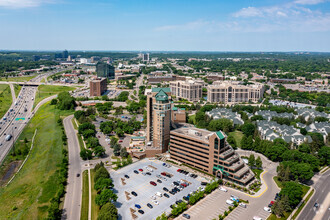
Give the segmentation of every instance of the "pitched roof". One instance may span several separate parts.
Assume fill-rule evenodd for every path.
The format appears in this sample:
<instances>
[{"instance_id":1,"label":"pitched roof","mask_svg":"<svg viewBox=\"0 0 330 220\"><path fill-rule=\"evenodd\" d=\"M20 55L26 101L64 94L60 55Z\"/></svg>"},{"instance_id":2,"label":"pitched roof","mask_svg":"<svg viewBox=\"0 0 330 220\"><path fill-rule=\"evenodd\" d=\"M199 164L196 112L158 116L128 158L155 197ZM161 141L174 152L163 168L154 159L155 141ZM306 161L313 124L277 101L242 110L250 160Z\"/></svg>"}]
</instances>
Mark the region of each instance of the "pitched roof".
<instances>
[{"instance_id":1,"label":"pitched roof","mask_svg":"<svg viewBox=\"0 0 330 220\"><path fill-rule=\"evenodd\" d=\"M155 96L156 100L159 101L168 101L168 95L161 89Z\"/></svg>"},{"instance_id":2,"label":"pitched roof","mask_svg":"<svg viewBox=\"0 0 330 220\"><path fill-rule=\"evenodd\" d=\"M169 87L166 87L162 88L152 88L152 92L160 92L162 89L165 93L170 92L171 92L171 89Z\"/></svg>"}]
</instances>

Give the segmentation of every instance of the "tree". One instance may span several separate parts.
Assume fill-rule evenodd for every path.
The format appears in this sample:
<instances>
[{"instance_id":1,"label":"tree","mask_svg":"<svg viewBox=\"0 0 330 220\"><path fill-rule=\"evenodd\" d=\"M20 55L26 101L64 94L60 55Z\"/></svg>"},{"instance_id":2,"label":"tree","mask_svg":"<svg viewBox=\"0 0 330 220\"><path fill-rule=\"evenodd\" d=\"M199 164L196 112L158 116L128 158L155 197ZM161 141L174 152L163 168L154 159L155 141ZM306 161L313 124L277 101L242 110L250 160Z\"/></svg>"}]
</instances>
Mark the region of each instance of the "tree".
<instances>
[{"instance_id":1,"label":"tree","mask_svg":"<svg viewBox=\"0 0 330 220\"><path fill-rule=\"evenodd\" d=\"M168 219L165 213L162 213L160 217L159 215L156 219L157 220L167 220Z\"/></svg>"},{"instance_id":2,"label":"tree","mask_svg":"<svg viewBox=\"0 0 330 220\"><path fill-rule=\"evenodd\" d=\"M81 110L77 110L79 111L75 111L74 116L77 120L81 117L84 116L85 116L85 112Z\"/></svg>"},{"instance_id":3,"label":"tree","mask_svg":"<svg viewBox=\"0 0 330 220\"><path fill-rule=\"evenodd\" d=\"M208 128L208 130L213 131L217 131L222 130L227 133L233 128L233 123L230 119L222 118L220 119L213 120L209 123Z\"/></svg>"},{"instance_id":4,"label":"tree","mask_svg":"<svg viewBox=\"0 0 330 220\"><path fill-rule=\"evenodd\" d=\"M128 151L127 153L126 147L122 147L124 148L121 148L120 152L120 156L123 158L126 158L128 155Z\"/></svg>"},{"instance_id":5,"label":"tree","mask_svg":"<svg viewBox=\"0 0 330 220\"><path fill-rule=\"evenodd\" d=\"M304 128L300 128L300 133L303 135L307 135L307 130Z\"/></svg>"},{"instance_id":6,"label":"tree","mask_svg":"<svg viewBox=\"0 0 330 220\"><path fill-rule=\"evenodd\" d=\"M237 146L236 141L233 135L229 135L227 139L227 142L234 148L232 149L237 149Z\"/></svg>"},{"instance_id":7,"label":"tree","mask_svg":"<svg viewBox=\"0 0 330 220\"><path fill-rule=\"evenodd\" d=\"M112 147L116 144L117 144L119 139L114 136L111 136L110 139L110 146Z\"/></svg>"},{"instance_id":8,"label":"tree","mask_svg":"<svg viewBox=\"0 0 330 220\"><path fill-rule=\"evenodd\" d=\"M94 148L94 152L95 156L100 157L101 157L105 154L105 150L104 147L99 145L100 146L98 146Z\"/></svg>"},{"instance_id":9,"label":"tree","mask_svg":"<svg viewBox=\"0 0 330 220\"><path fill-rule=\"evenodd\" d=\"M87 149L87 151L84 147L80 152L80 156L83 160L87 160L92 159L92 151Z\"/></svg>"},{"instance_id":10,"label":"tree","mask_svg":"<svg viewBox=\"0 0 330 220\"><path fill-rule=\"evenodd\" d=\"M265 120L264 119L261 115L260 115L255 115L251 117L251 121Z\"/></svg>"},{"instance_id":11,"label":"tree","mask_svg":"<svg viewBox=\"0 0 330 220\"><path fill-rule=\"evenodd\" d=\"M99 180L97 179L104 178L110 178L110 174L109 173L104 166L102 166L98 168L95 173L94 180L96 182Z\"/></svg>"},{"instance_id":12,"label":"tree","mask_svg":"<svg viewBox=\"0 0 330 220\"><path fill-rule=\"evenodd\" d=\"M330 165L330 148L328 146L325 146L321 147L318 153L318 155L320 159L321 164L324 165Z\"/></svg>"},{"instance_id":13,"label":"tree","mask_svg":"<svg viewBox=\"0 0 330 220\"><path fill-rule=\"evenodd\" d=\"M254 134L255 130L255 125L251 123L245 123L242 127L241 129L243 133L247 136L252 136Z\"/></svg>"},{"instance_id":14,"label":"tree","mask_svg":"<svg viewBox=\"0 0 330 220\"><path fill-rule=\"evenodd\" d=\"M120 154L121 149L121 145L119 144L115 144L113 148L113 152L115 156L119 156Z\"/></svg>"},{"instance_id":15,"label":"tree","mask_svg":"<svg viewBox=\"0 0 330 220\"><path fill-rule=\"evenodd\" d=\"M58 101L57 99L52 99L50 105L56 105Z\"/></svg>"},{"instance_id":16,"label":"tree","mask_svg":"<svg viewBox=\"0 0 330 220\"><path fill-rule=\"evenodd\" d=\"M293 209L296 207L301 200L303 195L302 186L298 183L292 181L284 183L284 186L280 192L280 197L288 196L289 202L290 207Z\"/></svg>"},{"instance_id":17,"label":"tree","mask_svg":"<svg viewBox=\"0 0 330 220\"><path fill-rule=\"evenodd\" d=\"M96 182L94 186L94 189L99 192L100 191L105 189L110 188L114 186L113 183L112 179L108 178L99 178Z\"/></svg>"},{"instance_id":18,"label":"tree","mask_svg":"<svg viewBox=\"0 0 330 220\"><path fill-rule=\"evenodd\" d=\"M76 106L75 99L75 98L70 95L69 92L62 92L57 95L58 103L57 105L60 110L72 110Z\"/></svg>"},{"instance_id":19,"label":"tree","mask_svg":"<svg viewBox=\"0 0 330 220\"><path fill-rule=\"evenodd\" d=\"M256 167L258 168L262 168L262 161L260 157L259 155L255 162Z\"/></svg>"},{"instance_id":20,"label":"tree","mask_svg":"<svg viewBox=\"0 0 330 220\"><path fill-rule=\"evenodd\" d=\"M255 162L256 163L254 154L251 154L249 157L248 161L248 165L251 167L255 166Z\"/></svg>"},{"instance_id":21,"label":"tree","mask_svg":"<svg viewBox=\"0 0 330 220\"><path fill-rule=\"evenodd\" d=\"M105 189L101 191L101 193L97 195L95 199L95 203L100 206L102 206L109 202L115 202L117 200L118 196L110 189Z\"/></svg>"}]
</instances>

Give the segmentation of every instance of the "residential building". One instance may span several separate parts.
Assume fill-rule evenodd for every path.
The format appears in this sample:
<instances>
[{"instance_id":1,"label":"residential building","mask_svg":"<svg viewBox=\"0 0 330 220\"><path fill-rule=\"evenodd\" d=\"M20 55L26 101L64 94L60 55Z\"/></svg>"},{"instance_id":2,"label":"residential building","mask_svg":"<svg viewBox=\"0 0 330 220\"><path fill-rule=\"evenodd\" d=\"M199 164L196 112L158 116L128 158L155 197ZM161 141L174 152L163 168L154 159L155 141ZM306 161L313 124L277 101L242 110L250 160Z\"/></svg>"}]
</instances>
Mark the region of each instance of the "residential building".
<instances>
[{"instance_id":1,"label":"residential building","mask_svg":"<svg viewBox=\"0 0 330 220\"><path fill-rule=\"evenodd\" d=\"M254 178L254 175L251 171L229 144L226 140L226 136L222 131L213 132L203 129L198 129L194 127L189 127L185 125L170 132L170 155L171 159L175 160L217 176L233 182L240 185L245 186L251 182Z\"/></svg>"},{"instance_id":2,"label":"residential building","mask_svg":"<svg viewBox=\"0 0 330 220\"><path fill-rule=\"evenodd\" d=\"M100 62L99 61L96 65L96 70L98 78L99 77L103 77L109 79L115 79L115 68L111 65L106 63Z\"/></svg>"},{"instance_id":3,"label":"residential building","mask_svg":"<svg viewBox=\"0 0 330 220\"><path fill-rule=\"evenodd\" d=\"M173 123L186 123L186 112L184 108L181 108L173 107L171 113L171 119Z\"/></svg>"},{"instance_id":4,"label":"residential building","mask_svg":"<svg viewBox=\"0 0 330 220\"><path fill-rule=\"evenodd\" d=\"M243 125L244 123L244 122L241 117L241 115L236 112L232 112L232 110L231 109L223 108L215 108L208 112L206 112L206 116L207 114L210 118L217 119L223 118L230 119L233 123L235 125Z\"/></svg>"},{"instance_id":5,"label":"residential building","mask_svg":"<svg viewBox=\"0 0 330 220\"><path fill-rule=\"evenodd\" d=\"M159 153L163 153L167 151L170 138L171 111L171 93L170 88L152 88L150 92L147 92L147 141L150 143L146 150L147 157L154 156Z\"/></svg>"},{"instance_id":6,"label":"residential building","mask_svg":"<svg viewBox=\"0 0 330 220\"><path fill-rule=\"evenodd\" d=\"M90 96L101 96L107 89L107 79L105 78L97 78L99 79L91 80L90 83Z\"/></svg>"},{"instance_id":7,"label":"residential building","mask_svg":"<svg viewBox=\"0 0 330 220\"><path fill-rule=\"evenodd\" d=\"M185 81L174 81L170 82L170 86L172 94L178 98L188 99L186 100L190 101L199 101L202 97L202 88L203 84L200 82L193 80L187 80Z\"/></svg>"},{"instance_id":8,"label":"residential building","mask_svg":"<svg viewBox=\"0 0 330 220\"><path fill-rule=\"evenodd\" d=\"M233 104L237 103L246 102L257 102L263 98L264 88L263 84L257 83L250 85L243 85L239 82L235 81L215 81L212 85L207 86L207 101L213 103Z\"/></svg>"}]
</instances>

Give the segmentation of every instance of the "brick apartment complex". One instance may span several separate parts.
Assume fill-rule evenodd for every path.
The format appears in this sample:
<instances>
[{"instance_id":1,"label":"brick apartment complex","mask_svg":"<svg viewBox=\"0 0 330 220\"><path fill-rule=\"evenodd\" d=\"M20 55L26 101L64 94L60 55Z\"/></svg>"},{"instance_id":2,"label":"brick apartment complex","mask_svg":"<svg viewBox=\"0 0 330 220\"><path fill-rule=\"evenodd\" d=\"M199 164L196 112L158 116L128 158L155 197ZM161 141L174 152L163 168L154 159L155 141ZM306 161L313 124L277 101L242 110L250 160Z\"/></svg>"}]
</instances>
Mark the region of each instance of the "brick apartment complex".
<instances>
[{"instance_id":1,"label":"brick apartment complex","mask_svg":"<svg viewBox=\"0 0 330 220\"><path fill-rule=\"evenodd\" d=\"M187 80L185 81L176 81L170 82L170 86L172 94L173 95L174 95L178 98L183 98L188 100L189 101L199 101L202 97L202 91L203 83L198 81L192 80Z\"/></svg>"},{"instance_id":2,"label":"brick apartment complex","mask_svg":"<svg viewBox=\"0 0 330 220\"><path fill-rule=\"evenodd\" d=\"M151 146L148 146L146 150L146 156L149 157L154 156L159 153L163 153L167 151L170 138L171 111L171 93L170 88L152 88L150 92L148 92L147 97L147 141L152 142Z\"/></svg>"},{"instance_id":3,"label":"brick apartment complex","mask_svg":"<svg viewBox=\"0 0 330 220\"><path fill-rule=\"evenodd\" d=\"M172 107L171 116L171 121L174 123L186 123L186 112L184 108L182 108Z\"/></svg>"},{"instance_id":4,"label":"brick apartment complex","mask_svg":"<svg viewBox=\"0 0 330 220\"><path fill-rule=\"evenodd\" d=\"M104 79L97 79L90 81L90 96L101 96L107 89L107 79L103 78Z\"/></svg>"},{"instance_id":5,"label":"brick apartment complex","mask_svg":"<svg viewBox=\"0 0 330 220\"><path fill-rule=\"evenodd\" d=\"M236 81L216 81L212 85L207 86L207 101L213 103L233 104L237 103L248 102L257 102L263 98L264 88L263 84L257 83L250 85L243 85Z\"/></svg>"},{"instance_id":6,"label":"brick apartment complex","mask_svg":"<svg viewBox=\"0 0 330 220\"><path fill-rule=\"evenodd\" d=\"M170 153L171 159L173 159L204 171L243 186L247 185L254 179L254 175L247 165L246 165L227 142L225 134L220 131L216 132L211 132L207 130L184 126L180 128L170 131Z\"/></svg>"}]
</instances>

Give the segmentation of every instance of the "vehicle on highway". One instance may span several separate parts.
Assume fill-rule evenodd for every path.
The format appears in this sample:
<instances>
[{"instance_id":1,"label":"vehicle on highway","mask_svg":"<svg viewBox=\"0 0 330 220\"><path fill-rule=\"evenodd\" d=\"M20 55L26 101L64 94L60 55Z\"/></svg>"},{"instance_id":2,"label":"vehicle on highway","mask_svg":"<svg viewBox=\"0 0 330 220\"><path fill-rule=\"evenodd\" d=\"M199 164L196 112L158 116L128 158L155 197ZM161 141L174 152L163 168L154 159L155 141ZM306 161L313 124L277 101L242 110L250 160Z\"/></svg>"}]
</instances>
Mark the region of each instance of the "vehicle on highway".
<instances>
[{"instance_id":1,"label":"vehicle on highway","mask_svg":"<svg viewBox=\"0 0 330 220\"><path fill-rule=\"evenodd\" d=\"M12 135L10 134L8 134L5 139L6 141L10 141L12 137Z\"/></svg>"},{"instance_id":2,"label":"vehicle on highway","mask_svg":"<svg viewBox=\"0 0 330 220\"><path fill-rule=\"evenodd\" d=\"M271 213L271 209L268 207L264 207L264 209L263 207L264 211Z\"/></svg>"},{"instance_id":3,"label":"vehicle on highway","mask_svg":"<svg viewBox=\"0 0 330 220\"><path fill-rule=\"evenodd\" d=\"M219 189L224 192L225 192L229 191L223 187L220 187Z\"/></svg>"},{"instance_id":4,"label":"vehicle on highway","mask_svg":"<svg viewBox=\"0 0 330 220\"><path fill-rule=\"evenodd\" d=\"M185 213L186 214L181 215L185 218L188 219L190 219L190 215Z\"/></svg>"}]
</instances>

